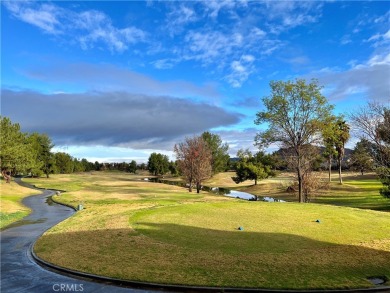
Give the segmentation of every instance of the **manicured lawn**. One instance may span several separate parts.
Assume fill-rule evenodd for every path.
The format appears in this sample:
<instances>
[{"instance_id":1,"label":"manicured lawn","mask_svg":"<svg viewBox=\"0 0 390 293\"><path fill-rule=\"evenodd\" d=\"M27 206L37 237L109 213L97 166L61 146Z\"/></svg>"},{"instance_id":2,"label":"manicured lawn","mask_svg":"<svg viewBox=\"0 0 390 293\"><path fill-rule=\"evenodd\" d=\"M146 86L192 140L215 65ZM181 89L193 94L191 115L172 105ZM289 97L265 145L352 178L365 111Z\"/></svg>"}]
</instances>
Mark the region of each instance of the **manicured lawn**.
<instances>
[{"instance_id":1,"label":"manicured lawn","mask_svg":"<svg viewBox=\"0 0 390 293\"><path fill-rule=\"evenodd\" d=\"M390 276L390 214L385 212L319 204L277 203L251 202L203 193L189 193L184 188L138 180L136 176L127 174L96 172L97 173L54 176L50 179L28 180L40 186L70 190L55 199L74 205L83 203L86 208L47 232L38 240L35 250L40 257L50 262L73 269L117 278L161 283L237 287L308 289L321 288L352 288L372 286L366 277L375 276ZM240 232L237 227L244 227Z\"/></svg>"},{"instance_id":2,"label":"manicured lawn","mask_svg":"<svg viewBox=\"0 0 390 293\"><path fill-rule=\"evenodd\" d=\"M19 185L12 181L11 183L6 183L2 178L0 181L0 194L1 192L0 201L1 210L0 215L0 229L4 228L12 223L21 219L28 215L31 211L21 203L22 199L26 197L38 193L31 189L19 186Z\"/></svg>"}]
</instances>

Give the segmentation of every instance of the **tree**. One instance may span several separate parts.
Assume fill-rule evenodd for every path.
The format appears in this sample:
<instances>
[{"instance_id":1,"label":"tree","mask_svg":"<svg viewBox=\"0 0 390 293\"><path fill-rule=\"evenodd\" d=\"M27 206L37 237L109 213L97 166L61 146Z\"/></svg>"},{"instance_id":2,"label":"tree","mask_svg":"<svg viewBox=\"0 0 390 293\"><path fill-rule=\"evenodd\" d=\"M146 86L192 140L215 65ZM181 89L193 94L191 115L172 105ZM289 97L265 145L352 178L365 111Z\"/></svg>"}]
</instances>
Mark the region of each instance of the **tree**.
<instances>
[{"instance_id":1,"label":"tree","mask_svg":"<svg viewBox=\"0 0 390 293\"><path fill-rule=\"evenodd\" d=\"M97 161L95 161L94 166L94 170L99 171L101 170L102 166L102 164L101 164Z\"/></svg>"},{"instance_id":2,"label":"tree","mask_svg":"<svg viewBox=\"0 0 390 293\"><path fill-rule=\"evenodd\" d=\"M55 166L56 171L61 174L66 174L73 173L74 171L74 163L73 159L69 154L62 152L58 152L54 154Z\"/></svg>"},{"instance_id":3,"label":"tree","mask_svg":"<svg viewBox=\"0 0 390 293\"><path fill-rule=\"evenodd\" d=\"M323 189L328 189L329 187L329 182L324 182L321 176L318 172L312 172L312 169L310 169L304 174L303 187L303 195L304 193L305 202L310 202L311 200L314 196L317 191Z\"/></svg>"},{"instance_id":4,"label":"tree","mask_svg":"<svg viewBox=\"0 0 390 293\"><path fill-rule=\"evenodd\" d=\"M350 129L349 125L341 118L343 117L338 117L336 122L335 125L335 147L337 154L338 167L339 177L339 183L342 184L342 178L341 174L342 168L342 161L344 157L345 151L345 143L349 140L350 136L350 132L349 134Z\"/></svg>"},{"instance_id":5,"label":"tree","mask_svg":"<svg viewBox=\"0 0 390 293\"><path fill-rule=\"evenodd\" d=\"M379 191L382 196L390 199L390 168L385 167L381 167L377 169L377 173L381 182L383 185L383 186Z\"/></svg>"},{"instance_id":6,"label":"tree","mask_svg":"<svg viewBox=\"0 0 390 293\"><path fill-rule=\"evenodd\" d=\"M325 124L322 130L322 138L324 147L323 156L327 159L328 169L328 181L331 182L331 176L332 162L334 157L336 157L337 153L336 149L335 148L335 141L336 139L334 133L335 125L334 120L337 119L333 116L330 116L329 119Z\"/></svg>"},{"instance_id":7,"label":"tree","mask_svg":"<svg viewBox=\"0 0 390 293\"><path fill-rule=\"evenodd\" d=\"M303 182L303 167L302 162L305 155L305 150L304 146L309 144L318 143L320 138L319 134L323 128L327 118L328 118L333 107L327 103L326 98L320 93L321 87L315 79L308 83L304 80L298 80L294 82L289 81L285 82L281 81L274 81L270 83L271 91L271 95L262 99L267 111L261 111L256 114L255 124L268 123L268 129L262 132L258 133L255 139L256 143L259 147L263 147L268 146L273 143L279 143L283 147L291 148L294 151L293 156L296 163L296 171L298 179L298 190L299 202L304 202L304 197L302 192Z\"/></svg>"},{"instance_id":8,"label":"tree","mask_svg":"<svg viewBox=\"0 0 390 293\"><path fill-rule=\"evenodd\" d=\"M228 169L230 157L228 153L229 147L227 143L222 143L222 140L219 135L208 132L203 132L202 137L207 144L211 152L212 156L212 173L215 174L226 171Z\"/></svg>"},{"instance_id":9,"label":"tree","mask_svg":"<svg viewBox=\"0 0 390 293\"><path fill-rule=\"evenodd\" d=\"M155 175L155 176L162 175L166 174L169 170L169 157L160 153L152 153L149 158L148 161L148 168L149 172Z\"/></svg>"},{"instance_id":10,"label":"tree","mask_svg":"<svg viewBox=\"0 0 390 293\"><path fill-rule=\"evenodd\" d=\"M172 176L179 176L180 173L179 170L177 161L171 161L169 164L169 170Z\"/></svg>"},{"instance_id":11,"label":"tree","mask_svg":"<svg viewBox=\"0 0 390 293\"><path fill-rule=\"evenodd\" d=\"M369 102L364 106L349 114L349 117L353 126L359 133L360 138L364 138L375 145L376 153L374 157L377 166L385 166L390 167L390 108L378 102Z\"/></svg>"},{"instance_id":12,"label":"tree","mask_svg":"<svg viewBox=\"0 0 390 293\"><path fill-rule=\"evenodd\" d=\"M43 172L46 176L46 178L49 178L49 174L53 172L55 163L54 160L54 156L51 150L54 146L50 138L45 134L33 133L29 136L29 140L32 145L33 152L34 152L37 163L38 169Z\"/></svg>"},{"instance_id":13,"label":"tree","mask_svg":"<svg viewBox=\"0 0 390 293\"><path fill-rule=\"evenodd\" d=\"M91 162L90 163L87 159L83 158L81 161L81 163L83 166L84 171L90 172L89 171L95 170L95 164Z\"/></svg>"},{"instance_id":14,"label":"tree","mask_svg":"<svg viewBox=\"0 0 390 293\"><path fill-rule=\"evenodd\" d=\"M361 175L364 175L364 172L369 170L373 170L374 168L374 163L373 165L374 160L372 156L370 154L370 143L365 139L361 139L355 146L355 147L351 156L350 161L349 163L352 168L353 169L361 171Z\"/></svg>"},{"instance_id":15,"label":"tree","mask_svg":"<svg viewBox=\"0 0 390 293\"><path fill-rule=\"evenodd\" d=\"M390 199L390 181L389 177L390 171L390 109L384 105L377 102L369 102L367 105L350 114L350 118L357 129L361 131L361 137L366 138L376 147L372 149L376 152L374 157L377 168L376 171L383 185L379 192L383 196Z\"/></svg>"},{"instance_id":16,"label":"tree","mask_svg":"<svg viewBox=\"0 0 390 293\"><path fill-rule=\"evenodd\" d=\"M383 109L383 121L379 123L377 129L376 129L378 136L385 144L389 145L390 143L390 109L385 107Z\"/></svg>"},{"instance_id":17,"label":"tree","mask_svg":"<svg viewBox=\"0 0 390 293\"><path fill-rule=\"evenodd\" d=\"M177 163L180 171L183 175L186 181L189 186L189 191L192 192L192 187L195 183L198 194L200 191L202 182L206 179L210 178L212 171L212 153L207 144L201 136L197 136L190 138L186 138L185 141L175 145L174 149L177 159Z\"/></svg>"},{"instance_id":18,"label":"tree","mask_svg":"<svg viewBox=\"0 0 390 293\"><path fill-rule=\"evenodd\" d=\"M78 158L73 158L73 167L71 172L73 173L73 172L77 173L75 172L83 172L85 171L84 164L82 164L81 160L77 159Z\"/></svg>"},{"instance_id":19,"label":"tree","mask_svg":"<svg viewBox=\"0 0 390 293\"><path fill-rule=\"evenodd\" d=\"M30 170L35 167L36 161L33 156L31 143L28 141L27 134L21 132L20 125L17 123L12 123L9 118L0 116L1 129L0 134L0 159L1 169L2 173L10 179L9 176L14 175L19 172L26 172Z\"/></svg>"},{"instance_id":20,"label":"tree","mask_svg":"<svg viewBox=\"0 0 390 293\"><path fill-rule=\"evenodd\" d=\"M311 199L316 191L321 188L326 187L326 183L323 183L319 175L313 172L315 170L318 168L319 163L322 159L319 147L308 144L301 146L303 154L300 161L302 180L302 196L304 202L310 202ZM287 165L287 170L296 170L298 162L296 159L295 152L293 148L285 149L284 148L283 152L284 159ZM293 190L296 191L295 185L299 186L299 179L297 175L295 184L294 182Z\"/></svg>"},{"instance_id":21,"label":"tree","mask_svg":"<svg viewBox=\"0 0 390 293\"><path fill-rule=\"evenodd\" d=\"M382 122L378 124L377 131L378 135L382 141L383 141L384 145L382 149L384 153L384 157L388 160L385 162L385 166L378 168L377 173L384 187L380 189L380 193L383 197L390 198L390 161L389 163L390 155L390 109L386 108L384 110L384 118Z\"/></svg>"},{"instance_id":22,"label":"tree","mask_svg":"<svg viewBox=\"0 0 390 293\"><path fill-rule=\"evenodd\" d=\"M248 150L239 150L236 157L240 157L236 167L236 177L232 177L233 181L238 184L247 180L254 180L256 186L258 180L265 179L276 174L272 171L273 165L271 165L272 159L271 155L266 155L262 152L258 152L254 157L251 152L247 149Z\"/></svg>"},{"instance_id":23,"label":"tree","mask_svg":"<svg viewBox=\"0 0 390 293\"><path fill-rule=\"evenodd\" d=\"M344 157L345 151L345 143L349 140L350 136L350 128L342 116L330 116L323 129L322 130L322 138L325 149L323 155L328 158L329 178L329 183L331 180L331 171L332 159L335 157L337 160L339 176L339 181L342 185L342 177L341 173L342 169L342 161Z\"/></svg>"},{"instance_id":24,"label":"tree","mask_svg":"<svg viewBox=\"0 0 390 293\"><path fill-rule=\"evenodd\" d=\"M137 164L135 160L132 160L128 166L127 169L128 172L133 173L135 174L137 170Z\"/></svg>"}]
</instances>

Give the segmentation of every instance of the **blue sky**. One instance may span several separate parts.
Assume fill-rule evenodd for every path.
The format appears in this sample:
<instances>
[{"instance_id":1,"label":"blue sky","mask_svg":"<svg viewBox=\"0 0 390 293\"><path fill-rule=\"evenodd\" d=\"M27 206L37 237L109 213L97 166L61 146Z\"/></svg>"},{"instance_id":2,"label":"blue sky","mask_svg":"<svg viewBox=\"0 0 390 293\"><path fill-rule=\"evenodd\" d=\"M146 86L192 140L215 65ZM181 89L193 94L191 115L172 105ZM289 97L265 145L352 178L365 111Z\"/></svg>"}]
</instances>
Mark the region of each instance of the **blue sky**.
<instances>
[{"instance_id":1,"label":"blue sky","mask_svg":"<svg viewBox=\"0 0 390 293\"><path fill-rule=\"evenodd\" d=\"M207 130L219 134L223 140L229 143L231 156L240 148L253 148L254 136L261 126L254 125L255 113L262 109L261 98L269 94L269 81L274 80L292 80L296 78L317 78L324 87L323 93L336 108L335 113L346 113L372 99L389 102L390 56L390 3L386 1L327 1L118 1L114 2L94 1L1 1L1 62L2 114L21 124L23 131L47 133L54 141L57 151L66 151L75 157L101 161L145 161L153 150L172 156L173 145L188 137Z\"/></svg>"}]
</instances>

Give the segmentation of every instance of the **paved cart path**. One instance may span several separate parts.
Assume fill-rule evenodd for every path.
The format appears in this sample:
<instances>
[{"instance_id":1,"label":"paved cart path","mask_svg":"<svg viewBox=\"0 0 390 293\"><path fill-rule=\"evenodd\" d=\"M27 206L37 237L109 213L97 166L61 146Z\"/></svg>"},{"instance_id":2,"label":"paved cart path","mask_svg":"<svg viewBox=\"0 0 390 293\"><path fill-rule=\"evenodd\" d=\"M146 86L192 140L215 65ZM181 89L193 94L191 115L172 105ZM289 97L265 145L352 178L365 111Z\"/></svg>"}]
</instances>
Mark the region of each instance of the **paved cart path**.
<instances>
[{"instance_id":1,"label":"paved cart path","mask_svg":"<svg viewBox=\"0 0 390 293\"><path fill-rule=\"evenodd\" d=\"M114 292L136 292L145 293L150 291L126 288L65 276L45 269L38 265L33 259L31 253L31 248L33 244L43 232L65 219L69 217L74 213L73 209L52 202L48 203L48 198L53 195L53 191L37 189L37 193L42 192L41 194L28 197L23 200L23 204L31 208L32 212L30 215L8 227L8 228L0 232L1 236L1 284L0 291L10 293L14 292L17 293L27 292L32 293L37 292L41 293L50 292ZM16 178L16 182L27 187L31 187Z\"/></svg>"}]
</instances>

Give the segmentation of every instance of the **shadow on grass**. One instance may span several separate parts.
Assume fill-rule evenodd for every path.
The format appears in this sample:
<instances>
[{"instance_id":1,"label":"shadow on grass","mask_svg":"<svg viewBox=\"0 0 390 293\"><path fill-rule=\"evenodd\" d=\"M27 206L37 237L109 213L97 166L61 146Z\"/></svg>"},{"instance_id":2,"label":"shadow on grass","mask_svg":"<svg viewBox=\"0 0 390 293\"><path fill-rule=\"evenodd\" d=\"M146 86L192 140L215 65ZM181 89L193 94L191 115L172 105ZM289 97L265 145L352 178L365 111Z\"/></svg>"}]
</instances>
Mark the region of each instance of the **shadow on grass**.
<instances>
[{"instance_id":1,"label":"shadow on grass","mask_svg":"<svg viewBox=\"0 0 390 293\"><path fill-rule=\"evenodd\" d=\"M367 278L374 276L385 276L390 280L390 252L383 250L351 245L341 245L312 239L291 234L275 233L263 233L237 230L238 227L231 227L231 231L225 231L172 224L162 224L147 222L135 224L136 230L128 229L97 230L91 231L46 234L38 242L35 249L38 256L49 262L80 271L122 279L170 284L228 287L240 287L290 289L316 289L373 287Z\"/></svg>"},{"instance_id":2,"label":"shadow on grass","mask_svg":"<svg viewBox=\"0 0 390 293\"><path fill-rule=\"evenodd\" d=\"M325 196L321 197L317 197L312 200L312 203L325 204L329 204L339 206L349 207L356 208L373 210L385 212L390 212L390 202L386 202L386 199L380 200L375 200L374 202L373 198L361 196L363 197L353 197L353 198L346 196L338 196L330 197Z\"/></svg>"}]
</instances>

